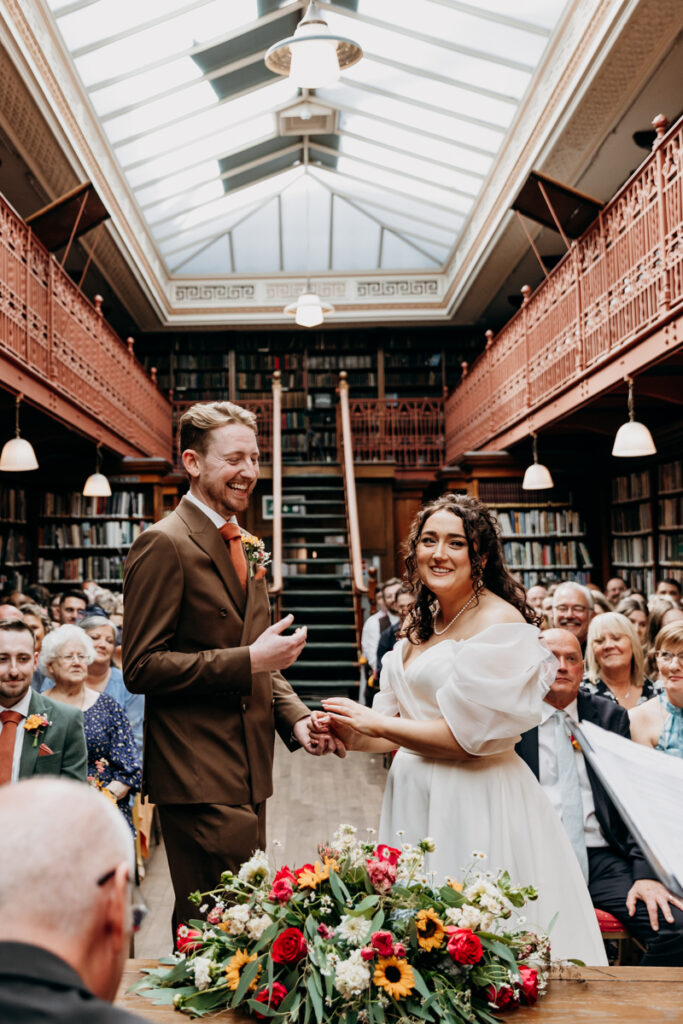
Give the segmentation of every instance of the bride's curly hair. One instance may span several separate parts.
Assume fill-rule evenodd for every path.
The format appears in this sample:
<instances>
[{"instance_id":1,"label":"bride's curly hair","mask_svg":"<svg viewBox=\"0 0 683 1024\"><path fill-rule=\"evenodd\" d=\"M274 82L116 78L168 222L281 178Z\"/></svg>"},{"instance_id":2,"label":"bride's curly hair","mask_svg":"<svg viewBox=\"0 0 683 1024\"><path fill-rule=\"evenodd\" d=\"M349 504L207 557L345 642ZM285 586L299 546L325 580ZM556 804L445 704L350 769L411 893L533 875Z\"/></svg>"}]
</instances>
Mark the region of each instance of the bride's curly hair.
<instances>
[{"instance_id":1,"label":"bride's curly hair","mask_svg":"<svg viewBox=\"0 0 683 1024\"><path fill-rule=\"evenodd\" d=\"M407 585L417 597L404 634L414 644L425 642L433 635L436 596L420 579L417 566L417 547L426 521L434 514L443 510L450 512L461 519L468 544L473 592L477 597L484 588L499 596L519 610L527 622L536 625L540 618L535 610L527 604L525 588L510 573L505 564L498 524L488 507L482 502L472 497L447 493L421 509L411 525L405 551Z\"/></svg>"}]
</instances>

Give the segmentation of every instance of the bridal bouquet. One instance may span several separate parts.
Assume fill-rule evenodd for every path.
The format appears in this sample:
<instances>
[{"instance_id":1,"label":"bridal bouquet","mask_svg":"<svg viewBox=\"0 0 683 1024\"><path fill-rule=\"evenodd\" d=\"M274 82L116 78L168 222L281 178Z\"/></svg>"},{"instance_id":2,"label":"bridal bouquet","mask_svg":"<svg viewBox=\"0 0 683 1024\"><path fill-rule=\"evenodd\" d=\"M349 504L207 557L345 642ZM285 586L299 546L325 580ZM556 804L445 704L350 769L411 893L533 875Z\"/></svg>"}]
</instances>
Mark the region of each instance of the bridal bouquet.
<instances>
[{"instance_id":1,"label":"bridal bouquet","mask_svg":"<svg viewBox=\"0 0 683 1024\"><path fill-rule=\"evenodd\" d=\"M424 873L424 856L435 848L430 839L400 849L358 840L352 826L342 825L329 843L318 846L319 859L292 870L286 865L274 871L264 853L258 851L236 874L225 872L218 887L209 893L194 893L191 898L205 917L178 927L177 954L163 960L134 986L140 995L199 1017L223 1007L240 1008L273 1024L319 1024L329 1020L345 1024L417 1024L423 1022L493 1024L495 1011L535 1002L545 988L550 959L549 937L523 929L524 918L518 918L516 931L509 928L512 912L538 896L533 887L515 887L505 871L496 876L470 868L461 882L451 879L435 888Z\"/></svg>"}]
</instances>

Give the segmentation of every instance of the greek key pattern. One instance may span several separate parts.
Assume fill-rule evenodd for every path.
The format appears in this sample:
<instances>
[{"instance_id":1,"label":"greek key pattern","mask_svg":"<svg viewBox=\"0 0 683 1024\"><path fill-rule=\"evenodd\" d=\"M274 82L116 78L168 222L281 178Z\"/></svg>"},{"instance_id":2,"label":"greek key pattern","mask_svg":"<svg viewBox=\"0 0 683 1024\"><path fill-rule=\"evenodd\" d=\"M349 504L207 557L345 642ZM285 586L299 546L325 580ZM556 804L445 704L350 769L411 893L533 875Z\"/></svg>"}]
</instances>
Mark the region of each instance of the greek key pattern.
<instances>
[{"instance_id":1,"label":"greek key pattern","mask_svg":"<svg viewBox=\"0 0 683 1024\"><path fill-rule=\"evenodd\" d=\"M265 297L266 301L290 302L296 300L303 289L301 281L279 282L267 282L265 289ZM312 289L323 299L330 300L343 300L347 298L347 290L346 283L341 281L323 281L313 280L311 284Z\"/></svg>"},{"instance_id":2,"label":"greek key pattern","mask_svg":"<svg viewBox=\"0 0 683 1024\"><path fill-rule=\"evenodd\" d=\"M225 282L212 284L205 283L191 284L180 284L175 286L174 295L176 301L190 303L206 302L211 303L245 301L252 301L257 297L254 284L232 284Z\"/></svg>"},{"instance_id":3,"label":"greek key pattern","mask_svg":"<svg viewBox=\"0 0 683 1024\"><path fill-rule=\"evenodd\" d=\"M358 281L356 285L356 294L358 298L371 298L432 297L437 298L439 294L439 278L430 279L378 280Z\"/></svg>"}]
</instances>

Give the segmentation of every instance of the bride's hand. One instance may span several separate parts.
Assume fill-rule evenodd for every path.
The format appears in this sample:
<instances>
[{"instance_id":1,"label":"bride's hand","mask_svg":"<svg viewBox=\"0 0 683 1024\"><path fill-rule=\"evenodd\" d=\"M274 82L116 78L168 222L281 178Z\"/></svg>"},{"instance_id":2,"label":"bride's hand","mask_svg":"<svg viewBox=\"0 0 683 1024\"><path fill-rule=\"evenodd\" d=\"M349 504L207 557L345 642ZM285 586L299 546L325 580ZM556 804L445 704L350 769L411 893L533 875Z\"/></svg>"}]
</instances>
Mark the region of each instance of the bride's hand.
<instances>
[{"instance_id":1,"label":"bride's hand","mask_svg":"<svg viewBox=\"0 0 683 1024\"><path fill-rule=\"evenodd\" d=\"M369 708L347 698L336 697L327 699L321 702L324 709L330 717L333 730L344 739L341 729L350 728L357 733L373 738L382 738L381 724L383 717Z\"/></svg>"}]
</instances>

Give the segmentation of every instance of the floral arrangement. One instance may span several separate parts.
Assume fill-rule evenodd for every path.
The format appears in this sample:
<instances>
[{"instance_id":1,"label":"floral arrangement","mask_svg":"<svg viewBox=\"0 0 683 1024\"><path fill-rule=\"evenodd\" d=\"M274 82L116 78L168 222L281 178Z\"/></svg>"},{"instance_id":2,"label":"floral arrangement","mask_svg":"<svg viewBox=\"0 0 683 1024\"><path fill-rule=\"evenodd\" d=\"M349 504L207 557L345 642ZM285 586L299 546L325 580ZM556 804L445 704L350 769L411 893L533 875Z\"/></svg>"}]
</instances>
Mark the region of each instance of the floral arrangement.
<instances>
[{"instance_id":1,"label":"floral arrangement","mask_svg":"<svg viewBox=\"0 0 683 1024\"><path fill-rule=\"evenodd\" d=\"M242 531L242 542L244 549L245 555L249 568L250 577L262 578L265 574L266 567L271 561L271 557L270 552L266 551L263 540L245 531Z\"/></svg>"},{"instance_id":2,"label":"floral arrangement","mask_svg":"<svg viewBox=\"0 0 683 1024\"><path fill-rule=\"evenodd\" d=\"M177 953L147 972L133 988L142 996L199 1017L225 1007L242 1008L260 1020L309 1024L338 1020L342 1024L416 1024L422 1022L493 1024L495 1011L533 1003L544 990L551 956L548 936L523 929L524 917L517 918L517 930L509 930L512 912L538 896L533 887L515 887L506 872L484 873L470 869L460 883L449 879L437 889L424 874L424 856L435 848L432 839L400 849L358 840L351 825L339 827L330 843L319 846L319 859L295 869L284 866L274 871L264 853L259 851L234 874L225 872L217 889L189 897L205 916L177 929Z\"/></svg>"},{"instance_id":3,"label":"floral arrangement","mask_svg":"<svg viewBox=\"0 0 683 1024\"><path fill-rule=\"evenodd\" d=\"M87 775L87 783L92 787L96 789L111 800L116 804L116 799L112 791L105 786L101 777L110 763L106 758L101 758L95 761L95 767L96 773Z\"/></svg>"},{"instance_id":4,"label":"floral arrangement","mask_svg":"<svg viewBox=\"0 0 683 1024\"><path fill-rule=\"evenodd\" d=\"M35 713L28 716L24 724L24 729L28 732L34 732L33 745L34 747L38 745L38 741L41 733L52 724L47 715L43 713Z\"/></svg>"}]
</instances>

